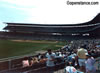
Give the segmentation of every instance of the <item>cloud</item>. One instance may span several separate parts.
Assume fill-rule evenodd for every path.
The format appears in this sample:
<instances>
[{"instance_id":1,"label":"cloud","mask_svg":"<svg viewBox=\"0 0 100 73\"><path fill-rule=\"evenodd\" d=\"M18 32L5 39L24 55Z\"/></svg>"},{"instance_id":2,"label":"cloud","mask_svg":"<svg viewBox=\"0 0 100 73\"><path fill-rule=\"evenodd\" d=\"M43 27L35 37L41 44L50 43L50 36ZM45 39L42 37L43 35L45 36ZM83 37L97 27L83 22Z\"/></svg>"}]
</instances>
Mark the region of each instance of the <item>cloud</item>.
<instances>
[{"instance_id":1,"label":"cloud","mask_svg":"<svg viewBox=\"0 0 100 73\"><path fill-rule=\"evenodd\" d=\"M0 6L4 7L4 8L12 11L9 12L8 10L9 14L8 17L11 16L13 17L11 18L15 18L11 20L18 22L18 21L25 22L41 23L43 24L44 23L49 23L47 24L51 23L54 24L52 23L58 24L75 23L80 23L85 22L90 20L98 13L100 9L100 5L96 6L87 5L85 6L79 5L81 6L76 5L76 6L67 5L66 2L68 0L0 0L0 4L2 1L2 5L1 3ZM21 19L18 19L19 18Z\"/></svg>"},{"instance_id":2,"label":"cloud","mask_svg":"<svg viewBox=\"0 0 100 73\"><path fill-rule=\"evenodd\" d=\"M26 1L24 0L0 0L0 6L7 8L10 8L20 10L29 10L36 7L33 5L35 4L31 5L26 3L28 2L20 2L22 1ZM31 2L30 1L30 3L31 3Z\"/></svg>"},{"instance_id":3,"label":"cloud","mask_svg":"<svg viewBox=\"0 0 100 73\"><path fill-rule=\"evenodd\" d=\"M16 5L21 6L33 6L34 5L34 1L36 0L0 0L0 2L3 2Z\"/></svg>"}]
</instances>

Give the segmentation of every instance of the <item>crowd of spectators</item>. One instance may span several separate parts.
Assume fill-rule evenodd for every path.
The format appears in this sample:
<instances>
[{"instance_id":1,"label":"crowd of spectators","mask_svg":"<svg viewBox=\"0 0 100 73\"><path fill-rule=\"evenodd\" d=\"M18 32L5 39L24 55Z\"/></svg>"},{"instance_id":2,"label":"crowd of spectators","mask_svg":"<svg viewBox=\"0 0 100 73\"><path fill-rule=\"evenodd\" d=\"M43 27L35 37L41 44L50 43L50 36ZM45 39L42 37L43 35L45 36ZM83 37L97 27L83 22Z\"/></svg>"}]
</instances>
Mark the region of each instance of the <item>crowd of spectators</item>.
<instances>
[{"instance_id":1,"label":"crowd of spectators","mask_svg":"<svg viewBox=\"0 0 100 73\"><path fill-rule=\"evenodd\" d=\"M72 73L71 71L70 69L70 72L69 72L69 68L71 69L71 67L74 72L73 73L78 73L75 71L78 70L81 72L79 73L95 73L96 70L94 66L95 60L96 58L100 56L100 44L99 40L78 40L76 41L71 41L67 43L69 44L67 44L61 48L55 51L52 51L52 49L48 49L46 53L42 54L38 54L37 56L33 57L25 57L22 62L23 66L24 67L28 67L38 63L45 63L48 71L48 73L53 73L54 71L55 66L63 63L67 64L65 66L65 73L67 73L67 72Z\"/></svg>"}]
</instances>

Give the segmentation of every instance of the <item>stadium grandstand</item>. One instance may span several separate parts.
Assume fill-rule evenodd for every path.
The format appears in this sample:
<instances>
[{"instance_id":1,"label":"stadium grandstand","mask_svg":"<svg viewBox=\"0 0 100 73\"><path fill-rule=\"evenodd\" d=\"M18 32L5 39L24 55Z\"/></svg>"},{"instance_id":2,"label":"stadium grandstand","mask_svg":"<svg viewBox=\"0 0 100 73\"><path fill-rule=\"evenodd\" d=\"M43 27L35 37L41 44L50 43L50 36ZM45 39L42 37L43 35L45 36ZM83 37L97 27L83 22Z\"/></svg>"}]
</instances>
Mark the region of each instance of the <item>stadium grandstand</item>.
<instances>
[{"instance_id":1,"label":"stadium grandstand","mask_svg":"<svg viewBox=\"0 0 100 73\"><path fill-rule=\"evenodd\" d=\"M8 25L2 29L6 31L0 31L0 38L3 39L12 39L17 40L15 39L28 40L53 40L60 41L67 40L71 40L73 41L68 41L68 43L60 48L56 50L51 51L51 55L53 53L55 53L55 57L51 57L53 62L55 65L55 66L51 68L54 68L54 72L51 73L72 73L70 72L65 71L67 66L68 66L68 63L70 63L70 65L74 67L74 71L76 70L78 71L76 73L85 73L78 69L80 68L78 60L79 58L77 53L79 48L80 50L82 46L83 48L84 46L83 50L84 49L87 51L88 55L90 54L92 58L95 62L95 63L93 66L95 65L96 67L96 72L94 73L100 73L100 33L100 12L95 18L90 21L85 23L75 24L41 24L37 24L19 23L4 23ZM41 53L34 55L30 55L20 56L12 57L4 59L0 59L0 73L49 73L47 69L47 60L49 60L49 57L48 59L47 55L49 52L47 51L48 52ZM5 43L4 46L6 46ZM50 49L48 50L50 51Z\"/></svg>"},{"instance_id":2,"label":"stadium grandstand","mask_svg":"<svg viewBox=\"0 0 100 73\"><path fill-rule=\"evenodd\" d=\"M100 33L100 12L95 18L90 21L85 23L75 24L36 24L20 23L4 23L8 25L4 28L5 32L0 32L2 35L1 37L5 38L14 39L25 39L30 40L28 39L33 40L62 40L75 39L73 40L78 39L88 39L99 38L100 34L97 33Z\"/></svg>"}]
</instances>

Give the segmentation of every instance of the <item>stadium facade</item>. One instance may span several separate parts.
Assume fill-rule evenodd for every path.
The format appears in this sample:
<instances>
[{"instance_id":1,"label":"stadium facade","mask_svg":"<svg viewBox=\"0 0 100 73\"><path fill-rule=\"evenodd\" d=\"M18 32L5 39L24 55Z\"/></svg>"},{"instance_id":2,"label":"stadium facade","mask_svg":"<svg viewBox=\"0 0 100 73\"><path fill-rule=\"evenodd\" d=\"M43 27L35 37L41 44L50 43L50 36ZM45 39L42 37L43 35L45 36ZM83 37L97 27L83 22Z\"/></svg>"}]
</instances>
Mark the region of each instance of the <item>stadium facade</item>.
<instances>
[{"instance_id":1,"label":"stadium facade","mask_svg":"<svg viewBox=\"0 0 100 73\"><path fill-rule=\"evenodd\" d=\"M16 39L18 38L22 39L41 40L60 40L73 39L86 38L84 39L88 38L86 39L93 38L100 38L100 33L99 35L100 31L100 12L95 18L88 22L79 24L36 24L20 23L6 23L7 25L4 29L4 30L8 30L4 33L4 36L7 38L11 38Z\"/></svg>"}]
</instances>

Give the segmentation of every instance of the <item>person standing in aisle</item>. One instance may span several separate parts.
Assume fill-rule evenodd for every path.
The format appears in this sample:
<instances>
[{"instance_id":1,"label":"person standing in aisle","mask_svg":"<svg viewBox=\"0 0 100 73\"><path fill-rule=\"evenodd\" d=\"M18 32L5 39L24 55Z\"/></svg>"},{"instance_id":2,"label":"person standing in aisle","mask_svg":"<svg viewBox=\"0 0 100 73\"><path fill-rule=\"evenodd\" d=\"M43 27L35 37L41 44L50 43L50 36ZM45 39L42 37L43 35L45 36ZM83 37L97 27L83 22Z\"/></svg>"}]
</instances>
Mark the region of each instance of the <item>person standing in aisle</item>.
<instances>
[{"instance_id":1,"label":"person standing in aisle","mask_svg":"<svg viewBox=\"0 0 100 73\"><path fill-rule=\"evenodd\" d=\"M47 60L46 63L48 73L54 73L54 69L55 65L54 63L56 55L55 56L55 52L54 54L51 49L48 49L46 55Z\"/></svg>"}]
</instances>

